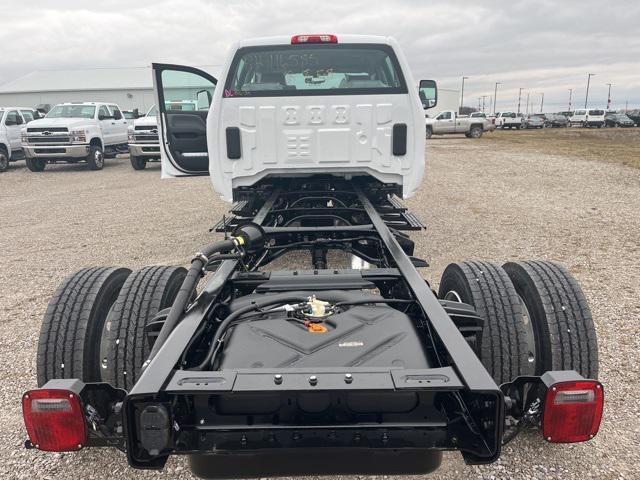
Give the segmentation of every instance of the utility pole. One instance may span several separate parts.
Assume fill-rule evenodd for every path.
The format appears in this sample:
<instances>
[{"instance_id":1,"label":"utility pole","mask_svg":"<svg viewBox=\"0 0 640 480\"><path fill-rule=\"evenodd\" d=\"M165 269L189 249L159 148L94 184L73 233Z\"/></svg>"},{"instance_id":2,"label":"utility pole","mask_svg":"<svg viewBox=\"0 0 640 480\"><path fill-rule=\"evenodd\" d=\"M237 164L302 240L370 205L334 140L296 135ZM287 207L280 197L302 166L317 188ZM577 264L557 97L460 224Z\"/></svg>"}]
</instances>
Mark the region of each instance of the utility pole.
<instances>
[{"instance_id":1,"label":"utility pole","mask_svg":"<svg viewBox=\"0 0 640 480\"><path fill-rule=\"evenodd\" d=\"M541 100L540 113L543 113L544 96L544 92L539 93L541 94Z\"/></svg>"},{"instance_id":2,"label":"utility pole","mask_svg":"<svg viewBox=\"0 0 640 480\"><path fill-rule=\"evenodd\" d=\"M625 103L625 113L628 112L628 100L626 100Z\"/></svg>"},{"instance_id":3,"label":"utility pole","mask_svg":"<svg viewBox=\"0 0 640 480\"><path fill-rule=\"evenodd\" d=\"M526 114L529 114L530 96L530 92L527 92L526 110Z\"/></svg>"},{"instance_id":4,"label":"utility pole","mask_svg":"<svg viewBox=\"0 0 640 480\"><path fill-rule=\"evenodd\" d=\"M607 83L608 87L608 93L607 106L606 110L609 111L611 106L611 89L612 83Z\"/></svg>"},{"instance_id":5,"label":"utility pole","mask_svg":"<svg viewBox=\"0 0 640 480\"><path fill-rule=\"evenodd\" d=\"M588 102L588 98L590 82L590 78L591 76L595 76L595 74L589 73L588 72L588 77L586 91L584 108L586 109L587 107Z\"/></svg>"},{"instance_id":6,"label":"utility pole","mask_svg":"<svg viewBox=\"0 0 640 480\"><path fill-rule=\"evenodd\" d=\"M572 105L572 93L573 89L571 88L567 90L569 90L569 96L568 111L571 111Z\"/></svg>"},{"instance_id":7,"label":"utility pole","mask_svg":"<svg viewBox=\"0 0 640 480\"><path fill-rule=\"evenodd\" d=\"M461 98L460 108L459 113L460 113L462 108L464 105L464 88L465 80L469 78L470 77L464 76L462 78Z\"/></svg>"},{"instance_id":8,"label":"utility pole","mask_svg":"<svg viewBox=\"0 0 640 480\"><path fill-rule=\"evenodd\" d=\"M480 98L482 98L482 111L484 114L485 110L485 100L487 96L485 95L484 95Z\"/></svg>"},{"instance_id":9,"label":"utility pole","mask_svg":"<svg viewBox=\"0 0 640 480\"><path fill-rule=\"evenodd\" d=\"M495 115L496 111L497 95L497 89L500 82L495 82L494 94L493 101L493 112Z\"/></svg>"},{"instance_id":10,"label":"utility pole","mask_svg":"<svg viewBox=\"0 0 640 480\"><path fill-rule=\"evenodd\" d=\"M519 88L518 101L517 113L519 114L520 113L521 103L521 95L523 88Z\"/></svg>"}]
</instances>

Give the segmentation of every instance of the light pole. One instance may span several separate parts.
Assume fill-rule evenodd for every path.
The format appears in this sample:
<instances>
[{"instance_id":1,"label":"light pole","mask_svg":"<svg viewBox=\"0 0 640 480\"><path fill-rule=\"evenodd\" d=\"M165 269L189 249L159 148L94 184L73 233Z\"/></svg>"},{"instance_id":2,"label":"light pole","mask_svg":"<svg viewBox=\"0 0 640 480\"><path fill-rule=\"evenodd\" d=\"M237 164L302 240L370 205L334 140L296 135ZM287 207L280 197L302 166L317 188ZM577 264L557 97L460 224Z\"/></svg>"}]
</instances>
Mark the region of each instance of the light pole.
<instances>
[{"instance_id":1,"label":"light pole","mask_svg":"<svg viewBox=\"0 0 640 480\"><path fill-rule=\"evenodd\" d=\"M543 113L544 96L544 92L542 92L540 93L541 97L541 100L540 113Z\"/></svg>"},{"instance_id":2,"label":"light pole","mask_svg":"<svg viewBox=\"0 0 640 480\"><path fill-rule=\"evenodd\" d=\"M461 113L461 110L464 105L464 88L465 80L469 78L470 77L464 76L462 78L461 96L461 100L459 113Z\"/></svg>"},{"instance_id":3,"label":"light pole","mask_svg":"<svg viewBox=\"0 0 640 480\"><path fill-rule=\"evenodd\" d=\"M493 103L493 112L495 115L496 111L497 95L497 89L499 84L502 84L499 82L495 82L494 94Z\"/></svg>"},{"instance_id":4,"label":"light pole","mask_svg":"<svg viewBox=\"0 0 640 480\"><path fill-rule=\"evenodd\" d=\"M530 92L527 92L526 110L526 114L530 113L529 112L530 98Z\"/></svg>"},{"instance_id":5,"label":"light pole","mask_svg":"<svg viewBox=\"0 0 640 480\"><path fill-rule=\"evenodd\" d=\"M485 110L485 100L487 96L485 95L484 95L480 98L482 98L482 111L484 114Z\"/></svg>"},{"instance_id":6,"label":"light pole","mask_svg":"<svg viewBox=\"0 0 640 480\"><path fill-rule=\"evenodd\" d=\"M572 93L573 89L571 88L567 90L569 90L569 96L568 111L571 111L572 105Z\"/></svg>"},{"instance_id":7,"label":"light pole","mask_svg":"<svg viewBox=\"0 0 640 480\"><path fill-rule=\"evenodd\" d=\"M608 111L610 110L611 102L611 89L612 83L607 83L608 87L608 93L607 106L606 110Z\"/></svg>"},{"instance_id":8,"label":"light pole","mask_svg":"<svg viewBox=\"0 0 640 480\"><path fill-rule=\"evenodd\" d=\"M591 76L595 76L595 74L589 73L588 72L588 77L586 91L584 108L586 109L587 107L588 102L588 98L590 82L590 78Z\"/></svg>"},{"instance_id":9,"label":"light pole","mask_svg":"<svg viewBox=\"0 0 640 480\"><path fill-rule=\"evenodd\" d=\"M517 111L518 115L520 113L521 103L521 95L523 88L519 88L518 103Z\"/></svg>"}]
</instances>

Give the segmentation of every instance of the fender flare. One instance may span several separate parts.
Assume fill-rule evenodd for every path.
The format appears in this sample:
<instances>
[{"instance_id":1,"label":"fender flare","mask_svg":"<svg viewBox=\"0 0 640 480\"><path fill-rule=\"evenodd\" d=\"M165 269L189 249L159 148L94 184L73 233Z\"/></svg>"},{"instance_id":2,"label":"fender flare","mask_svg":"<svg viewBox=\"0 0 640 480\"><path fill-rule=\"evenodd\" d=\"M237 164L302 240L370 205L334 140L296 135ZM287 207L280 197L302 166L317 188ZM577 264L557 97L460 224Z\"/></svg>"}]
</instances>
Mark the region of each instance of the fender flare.
<instances>
[{"instance_id":1,"label":"fender flare","mask_svg":"<svg viewBox=\"0 0 640 480\"><path fill-rule=\"evenodd\" d=\"M101 137L95 134L93 134L89 135L90 138L89 145L90 145L97 143L104 151L104 143Z\"/></svg>"}]
</instances>

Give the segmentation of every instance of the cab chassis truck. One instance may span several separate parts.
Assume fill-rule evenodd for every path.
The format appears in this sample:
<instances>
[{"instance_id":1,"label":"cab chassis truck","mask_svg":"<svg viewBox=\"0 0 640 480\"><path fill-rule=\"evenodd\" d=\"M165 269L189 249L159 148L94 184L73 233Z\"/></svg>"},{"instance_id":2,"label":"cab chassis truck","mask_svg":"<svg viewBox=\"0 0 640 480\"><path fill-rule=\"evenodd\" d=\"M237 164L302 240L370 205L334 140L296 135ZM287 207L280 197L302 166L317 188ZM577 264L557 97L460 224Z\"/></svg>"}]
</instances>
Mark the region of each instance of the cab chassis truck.
<instances>
[{"instance_id":1,"label":"cab chassis truck","mask_svg":"<svg viewBox=\"0 0 640 480\"><path fill-rule=\"evenodd\" d=\"M395 102L409 98L409 116L380 128L393 158L412 154L414 145L424 148L423 111L404 58L393 38L323 35L248 40L236 46L226 67L228 74L224 90L216 87L209 112L160 113L163 176L182 168L186 175L202 175L209 169L218 192L233 196L232 212L213 227L225 237L197 251L188 267L152 266L133 272L125 268L88 267L68 277L58 288L45 313L38 350L38 388L24 393L22 400L28 447L48 451L74 451L89 447L109 447L123 451L134 469L162 469L170 455L188 455L193 473L206 478L263 477L284 475L415 474L437 470L445 450L458 450L467 464L488 464L499 458L502 446L525 428L540 428L545 441L557 443L587 441L597 434L602 414L603 387L597 380L597 348L593 321L580 286L564 267L549 261L490 262L472 261L449 264L435 292L418 271L428 263L414 256L414 244L406 232L425 228L401 203L407 183L381 181L382 169L366 175L297 168L295 173L266 170L243 185L239 173L225 167L239 153L245 156L254 125L249 117L238 123L230 112L264 102L293 104L291 86L314 93L312 101L337 101L319 92L325 85L337 85L343 107L351 93L360 104L379 92L381 77L400 84ZM217 79L189 67L154 64L157 105L163 105L163 80L169 72L192 72L216 85ZM178 142L185 124L191 125L190 140L206 130L206 143L187 149ZM311 269L277 270L278 262L309 257ZM316 71L290 69L298 53L314 59ZM287 77L275 75L269 59L280 58L287 56ZM231 83L245 74L236 68L270 68L269 75L250 71L240 87ZM352 268L336 267L336 255L352 259ZM394 65L400 74L382 74L376 65ZM420 84L434 93L430 106L437 104L436 82ZM213 170L238 176L226 185L224 174L213 179ZM362 78L369 67L372 78Z\"/></svg>"}]
</instances>

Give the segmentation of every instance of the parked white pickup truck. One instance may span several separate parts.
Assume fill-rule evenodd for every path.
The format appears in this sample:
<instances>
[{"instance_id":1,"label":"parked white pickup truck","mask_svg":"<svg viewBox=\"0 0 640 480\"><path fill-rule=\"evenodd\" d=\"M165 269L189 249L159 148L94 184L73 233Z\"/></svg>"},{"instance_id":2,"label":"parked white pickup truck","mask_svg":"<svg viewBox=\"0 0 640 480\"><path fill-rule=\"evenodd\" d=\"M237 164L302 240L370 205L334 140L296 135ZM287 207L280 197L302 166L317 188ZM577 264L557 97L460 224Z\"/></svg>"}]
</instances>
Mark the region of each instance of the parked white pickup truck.
<instances>
[{"instance_id":1,"label":"parked white pickup truck","mask_svg":"<svg viewBox=\"0 0 640 480\"><path fill-rule=\"evenodd\" d=\"M24 124L34 120L34 112L31 108L13 107L0 108L0 172L6 171L9 166L9 162L24 159L20 136L20 132Z\"/></svg>"},{"instance_id":2,"label":"parked white pickup truck","mask_svg":"<svg viewBox=\"0 0 640 480\"><path fill-rule=\"evenodd\" d=\"M99 170L103 168L105 158L115 158L117 153L127 153L127 121L116 104L84 102L82 103L66 103L57 105L51 109L44 119L35 120L22 130L22 146L26 156L27 166L31 171L38 172L43 171L48 163L64 162L71 163L86 161L90 169Z\"/></svg>"},{"instance_id":3,"label":"parked white pickup truck","mask_svg":"<svg viewBox=\"0 0 640 480\"><path fill-rule=\"evenodd\" d=\"M483 118L470 118L466 116L460 116L454 111L442 111L434 118L425 117L426 127L426 138L430 138L434 134L438 135L443 134L464 134L469 138L480 138L485 130L489 130L487 120Z\"/></svg>"},{"instance_id":4,"label":"parked white pickup truck","mask_svg":"<svg viewBox=\"0 0 640 480\"><path fill-rule=\"evenodd\" d=\"M136 170L144 170L148 161L160 161L160 151L157 121L157 109L154 105L145 116L134 120L133 125L129 126L128 133L128 145L131 165Z\"/></svg>"},{"instance_id":5,"label":"parked white pickup truck","mask_svg":"<svg viewBox=\"0 0 640 480\"><path fill-rule=\"evenodd\" d=\"M519 116L514 112L505 111L496 113L495 118L495 124L497 128L506 129L504 128L513 129L511 128L520 129L523 127L523 117Z\"/></svg>"}]
</instances>

